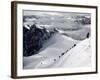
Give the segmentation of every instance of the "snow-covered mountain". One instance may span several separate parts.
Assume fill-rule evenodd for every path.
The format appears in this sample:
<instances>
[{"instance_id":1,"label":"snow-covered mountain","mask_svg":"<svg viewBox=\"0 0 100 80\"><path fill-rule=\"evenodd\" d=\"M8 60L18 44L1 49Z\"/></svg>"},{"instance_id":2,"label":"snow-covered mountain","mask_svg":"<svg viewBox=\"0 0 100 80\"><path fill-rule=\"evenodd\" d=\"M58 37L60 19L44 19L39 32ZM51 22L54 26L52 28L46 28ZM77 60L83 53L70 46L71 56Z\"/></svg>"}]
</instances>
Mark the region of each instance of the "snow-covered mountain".
<instances>
[{"instance_id":1,"label":"snow-covered mountain","mask_svg":"<svg viewBox=\"0 0 100 80\"><path fill-rule=\"evenodd\" d=\"M47 68L56 61L62 56L65 55L63 54L71 50L79 41L75 40L71 38L58 33L57 33L55 34L45 43L44 44L42 48L40 50L38 54L28 57L24 57L24 68L30 69L33 68L37 68L45 66L46 67L47 65ZM43 64L42 66L40 65Z\"/></svg>"},{"instance_id":2,"label":"snow-covered mountain","mask_svg":"<svg viewBox=\"0 0 100 80\"><path fill-rule=\"evenodd\" d=\"M28 69L43 68L54 68L61 67L59 68L64 67L79 67L90 66L91 64L91 60L90 39L86 39L80 42L72 39L72 38L64 36L65 35L55 34L51 39L51 40L44 44L44 48L41 48L43 49L39 52L40 53L29 57L25 57L23 58L24 64L24 69Z\"/></svg>"},{"instance_id":3,"label":"snow-covered mountain","mask_svg":"<svg viewBox=\"0 0 100 80\"><path fill-rule=\"evenodd\" d=\"M36 54L37 54L37 52L41 49L39 48L43 48L42 47L46 40L47 40L52 36L53 32L51 31L46 30L46 28L44 27L42 28L33 24L34 25L29 26L31 25L24 25L23 30L23 55L26 56L30 56Z\"/></svg>"},{"instance_id":4,"label":"snow-covered mountain","mask_svg":"<svg viewBox=\"0 0 100 80\"><path fill-rule=\"evenodd\" d=\"M54 68L60 67L58 68L65 67L77 67L90 66L91 62L91 54L90 50L91 48L89 42L91 40L87 38L89 38L91 34L90 33L90 28L91 24L83 24L74 20L74 19L78 19L74 16L65 16L65 17L61 15L57 15L55 16L54 14L44 15L44 12L43 15L39 15L35 14L34 16L26 17L23 21L24 25L23 26L23 46L24 50L23 57L23 68L26 69L44 68Z\"/></svg>"},{"instance_id":5,"label":"snow-covered mountain","mask_svg":"<svg viewBox=\"0 0 100 80\"><path fill-rule=\"evenodd\" d=\"M58 60L52 67L66 67L64 68L69 67L71 67L69 68L74 67L74 68L77 67L90 67L91 65L91 50L90 41L90 37L88 40L88 38L78 43L77 46L76 46L69 51L70 52L65 53L65 55L61 57L62 58Z\"/></svg>"}]
</instances>

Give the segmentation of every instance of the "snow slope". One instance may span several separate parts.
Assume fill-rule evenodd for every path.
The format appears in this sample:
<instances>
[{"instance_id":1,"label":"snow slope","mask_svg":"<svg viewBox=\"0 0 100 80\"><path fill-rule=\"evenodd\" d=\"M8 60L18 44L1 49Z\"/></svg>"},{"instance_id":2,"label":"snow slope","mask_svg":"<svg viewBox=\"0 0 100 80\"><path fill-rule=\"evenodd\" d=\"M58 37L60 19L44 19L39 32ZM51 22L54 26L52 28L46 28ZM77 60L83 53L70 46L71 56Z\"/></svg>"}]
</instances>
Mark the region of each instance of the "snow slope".
<instances>
[{"instance_id":1,"label":"snow slope","mask_svg":"<svg viewBox=\"0 0 100 80\"><path fill-rule=\"evenodd\" d=\"M79 43L78 43L79 41L74 40L71 38L60 34L56 34L51 38L50 39L50 40L44 44L44 46L39 53L39 54L34 55L29 57L24 57L23 59L24 67L23 65L24 69L28 69L43 68L48 68L61 67L59 68L64 67L68 67L81 66L85 66L90 65L90 56L91 58L90 54L89 39L87 39ZM77 44L77 46L73 47L74 44ZM61 54L64 53L63 55Z\"/></svg>"},{"instance_id":2,"label":"snow slope","mask_svg":"<svg viewBox=\"0 0 100 80\"><path fill-rule=\"evenodd\" d=\"M58 62L55 62L57 63L52 66L55 67L82 67L91 66L91 50L90 43L90 39L86 39L82 41L78 44L77 45L77 46L73 48L63 56L62 57Z\"/></svg>"}]
</instances>

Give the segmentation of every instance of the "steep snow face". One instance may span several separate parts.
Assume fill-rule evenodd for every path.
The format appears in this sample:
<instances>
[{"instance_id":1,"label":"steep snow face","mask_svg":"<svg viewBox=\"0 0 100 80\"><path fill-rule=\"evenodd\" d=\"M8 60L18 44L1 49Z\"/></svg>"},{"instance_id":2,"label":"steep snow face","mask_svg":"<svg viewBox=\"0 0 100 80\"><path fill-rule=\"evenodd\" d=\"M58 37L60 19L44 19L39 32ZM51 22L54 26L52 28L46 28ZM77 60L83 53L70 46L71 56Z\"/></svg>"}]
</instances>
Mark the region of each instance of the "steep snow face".
<instances>
[{"instance_id":1,"label":"steep snow face","mask_svg":"<svg viewBox=\"0 0 100 80\"><path fill-rule=\"evenodd\" d=\"M59 57L60 54L61 56L61 54L65 49L65 52L67 48L68 50L68 47L66 47L66 49L63 47L64 48L62 52L62 50L61 48L60 50L58 45L56 46L57 50L53 47L55 44L51 47L53 48L49 47L38 54L36 55L34 55L30 57L24 57L24 69L28 69L43 68L66 68L71 67L69 68L74 67L72 68L79 67L84 67L88 66L87 67L91 66L91 50L90 43L90 39L86 39L84 40L77 44L78 45L72 48L67 52L66 51L64 55ZM56 35L55 38L59 36L60 37L59 35ZM67 39L69 38L66 39L71 41L71 39ZM61 45L61 43L58 44ZM59 38L58 41L59 43ZM64 37L63 35L62 37Z\"/></svg>"},{"instance_id":2,"label":"steep snow face","mask_svg":"<svg viewBox=\"0 0 100 80\"><path fill-rule=\"evenodd\" d=\"M77 45L77 46L73 48L68 52L67 51L67 55L66 53L65 55L60 58L62 59L59 59L57 63L52 66L55 67L71 67L69 68L74 67L82 67L91 66L91 52L90 39L86 39L82 41L78 44Z\"/></svg>"},{"instance_id":3,"label":"steep snow face","mask_svg":"<svg viewBox=\"0 0 100 80\"><path fill-rule=\"evenodd\" d=\"M47 55L52 55L54 57L54 55L56 56L56 55L58 55L69 49L75 44L77 44L78 42L77 40L74 40L72 38L66 36L58 33L57 34L54 34L54 36L47 41L46 43L43 45L43 48L40 50L41 51L39 54L46 55L47 54ZM49 52L49 53L48 52ZM47 53L48 53L48 54Z\"/></svg>"},{"instance_id":4,"label":"steep snow face","mask_svg":"<svg viewBox=\"0 0 100 80\"><path fill-rule=\"evenodd\" d=\"M24 57L23 62L24 60L24 69L28 69L41 68L48 68L53 67L53 66L60 58L60 57L64 55L64 53L70 51L72 49L73 45L78 43L80 41L74 40L71 38L61 34L57 33L58 34L52 35L54 36L50 38L43 46L43 47L38 54L28 57Z\"/></svg>"}]
</instances>

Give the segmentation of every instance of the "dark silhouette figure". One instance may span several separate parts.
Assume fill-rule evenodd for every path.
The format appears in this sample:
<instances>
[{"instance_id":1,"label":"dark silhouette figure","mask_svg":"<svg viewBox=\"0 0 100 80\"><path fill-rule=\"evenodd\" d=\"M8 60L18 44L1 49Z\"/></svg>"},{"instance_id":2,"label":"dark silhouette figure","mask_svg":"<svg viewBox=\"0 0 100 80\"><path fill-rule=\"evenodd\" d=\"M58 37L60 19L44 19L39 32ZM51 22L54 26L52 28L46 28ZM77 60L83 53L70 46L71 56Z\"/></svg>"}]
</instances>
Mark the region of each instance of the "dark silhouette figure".
<instances>
[{"instance_id":1,"label":"dark silhouette figure","mask_svg":"<svg viewBox=\"0 0 100 80\"><path fill-rule=\"evenodd\" d=\"M88 32L87 34L87 38L89 38L90 34Z\"/></svg>"},{"instance_id":2,"label":"dark silhouette figure","mask_svg":"<svg viewBox=\"0 0 100 80\"><path fill-rule=\"evenodd\" d=\"M62 53L61 56L62 56L66 53Z\"/></svg>"},{"instance_id":3,"label":"dark silhouette figure","mask_svg":"<svg viewBox=\"0 0 100 80\"><path fill-rule=\"evenodd\" d=\"M76 45L77 44L74 44L74 48Z\"/></svg>"},{"instance_id":4,"label":"dark silhouette figure","mask_svg":"<svg viewBox=\"0 0 100 80\"><path fill-rule=\"evenodd\" d=\"M59 58L61 57L60 55Z\"/></svg>"}]
</instances>

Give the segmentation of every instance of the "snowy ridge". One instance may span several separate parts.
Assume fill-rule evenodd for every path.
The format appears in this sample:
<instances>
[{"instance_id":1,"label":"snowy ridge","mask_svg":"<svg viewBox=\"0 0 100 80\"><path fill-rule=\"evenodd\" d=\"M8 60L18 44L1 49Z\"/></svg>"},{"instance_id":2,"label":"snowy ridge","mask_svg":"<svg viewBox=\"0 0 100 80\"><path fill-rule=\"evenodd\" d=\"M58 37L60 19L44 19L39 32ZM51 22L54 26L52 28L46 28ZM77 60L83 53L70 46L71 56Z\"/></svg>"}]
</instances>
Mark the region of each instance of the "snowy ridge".
<instances>
[{"instance_id":1,"label":"snowy ridge","mask_svg":"<svg viewBox=\"0 0 100 80\"><path fill-rule=\"evenodd\" d=\"M82 67L86 66L84 67L89 66L91 66L91 56L90 52L91 54L90 50L90 46L89 42L90 44L90 39L86 39L84 40L78 44L77 45L77 46L73 48L63 56L62 57L55 65L54 63L54 67L81 67L82 65Z\"/></svg>"},{"instance_id":2,"label":"snowy ridge","mask_svg":"<svg viewBox=\"0 0 100 80\"><path fill-rule=\"evenodd\" d=\"M60 54L65 50L61 49L63 50L59 49L61 50L57 49L58 50L49 47L49 51L48 48L45 50L44 50L38 54L27 58L23 58L28 61L30 61L27 63L29 63L26 67L25 65L25 69L40 68L52 68L56 67L54 68L60 67L60 68L64 67L68 68L66 67L77 67L90 66L91 64L90 65L91 61L91 56L89 55L91 55L89 43L90 39L86 39L84 40L71 49L67 52L61 57L60 56L60 59L58 55L62 55ZM55 54L54 52L55 50ZM62 52L59 52L60 51Z\"/></svg>"},{"instance_id":3,"label":"snowy ridge","mask_svg":"<svg viewBox=\"0 0 100 80\"><path fill-rule=\"evenodd\" d=\"M60 34L56 34L51 38L50 39L47 43L44 44L44 49L41 50L40 53L37 54L29 57L24 57L24 64L25 68L24 66L25 69L38 68L46 68L47 67L48 68L54 64L54 62L55 64L58 59L59 61L59 56L61 56L63 52L65 52L67 50L71 49L74 44L78 43L78 41L74 40L73 39ZM28 63L27 65L25 64ZM37 57L38 56L40 57ZM35 59L37 60L34 60ZM36 63L38 64L35 64Z\"/></svg>"}]
</instances>

